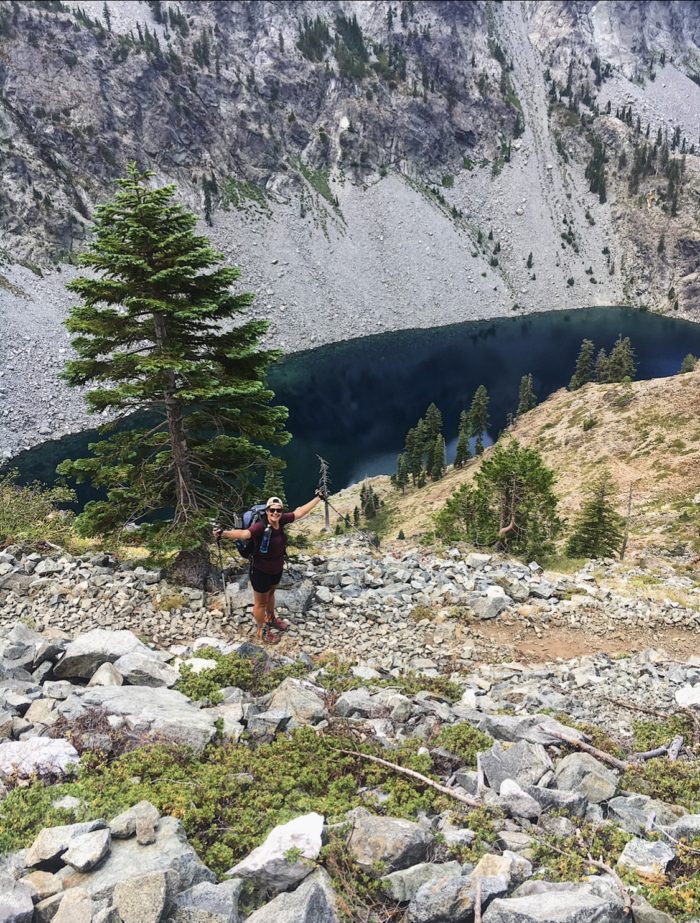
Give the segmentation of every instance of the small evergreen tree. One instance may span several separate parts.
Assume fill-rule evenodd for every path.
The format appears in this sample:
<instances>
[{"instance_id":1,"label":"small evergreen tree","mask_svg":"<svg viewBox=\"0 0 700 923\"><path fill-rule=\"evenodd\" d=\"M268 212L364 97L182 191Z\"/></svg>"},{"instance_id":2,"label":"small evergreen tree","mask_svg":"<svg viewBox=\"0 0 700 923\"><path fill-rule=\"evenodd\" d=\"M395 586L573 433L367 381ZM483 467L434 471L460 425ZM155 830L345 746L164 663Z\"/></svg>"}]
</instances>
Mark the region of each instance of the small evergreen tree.
<instances>
[{"instance_id":1,"label":"small evergreen tree","mask_svg":"<svg viewBox=\"0 0 700 923\"><path fill-rule=\"evenodd\" d=\"M489 397L485 386L481 385L476 390L469 412L470 428L469 435L475 437L476 441L475 446L475 453L477 456L482 454L484 449L483 438L484 433L487 431L490 421L488 413Z\"/></svg>"},{"instance_id":2,"label":"small evergreen tree","mask_svg":"<svg viewBox=\"0 0 700 923\"><path fill-rule=\"evenodd\" d=\"M360 523L360 510L358 506L355 506L353 510L353 523L355 527L358 527Z\"/></svg>"},{"instance_id":3,"label":"small evergreen tree","mask_svg":"<svg viewBox=\"0 0 700 923\"><path fill-rule=\"evenodd\" d=\"M520 416L536 406L537 400L534 391L532 373L522 376L519 389L519 397L518 406L516 412L516 416Z\"/></svg>"},{"instance_id":4,"label":"small evergreen tree","mask_svg":"<svg viewBox=\"0 0 700 923\"><path fill-rule=\"evenodd\" d=\"M401 490L404 495L409 478L409 472L405 454L401 453L397 458L396 472L392 477L392 482L396 488Z\"/></svg>"},{"instance_id":5,"label":"small evergreen tree","mask_svg":"<svg viewBox=\"0 0 700 923\"><path fill-rule=\"evenodd\" d=\"M607 360L607 365L608 381L613 382L619 382L627 378L634 379L636 372L636 363L633 349L629 338L619 335Z\"/></svg>"},{"instance_id":6,"label":"small evergreen tree","mask_svg":"<svg viewBox=\"0 0 700 923\"><path fill-rule=\"evenodd\" d=\"M469 445L469 423L467 411L462 411L459 424L455 459L454 464L455 468L462 468L468 460L470 456Z\"/></svg>"},{"instance_id":7,"label":"small evergreen tree","mask_svg":"<svg viewBox=\"0 0 700 923\"><path fill-rule=\"evenodd\" d=\"M446 469L445 446L445 439L440 433L436 438L433 454L432 463L430 473L432 480L437 480L443 477Z\"/></svg>"},{"instance_id":8,"label":"small evergreen tree","mask_svg":"<svg viewBox=\"0 0 700 923\"><path fill-rule=\"evenodd\" d=\"M682 373L686 373L694 371L696 367L698 360L693 354L689 353L684 358L681 364L680 371Z\"/></svg>"},{"instance_id":9,"label":"small evergreen tree","mask_svg":"<svg viewBox=\"0 0 700 923\"><path fill-rule=\"evenodd\" d=\"M608 357L605 349L601 348L597 355L595 365L595 380L599 383L606 383L610 380L609 378Z\"/></svg>"},{"instance_id":10,"label":"small evergreen tree","mask_svg":"<svg viewBox=\"0 0 700 923\"><path fill-rule=\"evenodd\" d=\"M531 252L530 251L527 261L526 265L528 269L531 269L533 265L533 253Z\"/></svg>"},{"instance_id":11,"label":"small evergreen tree","mask_svg":"<svg viewBox=\"0 0 700 923\"><path fill-rule=\"evenodd\" d=\"M423 438L422 427L419 425L408 431L406 438L404 456L405 454L407 469L413 484L415 486L420 477L423 466Z\"/></svg>"},{"instance_id":12,"label":"small evergreen tree","mask_svg":"<svg viewBox=\"0 0 700 923\"><path fill-rule=\"evenodd\" d=\"M574 372L569 384L569 390L576 390L594 379L595 372L594 361L594 353L595 349L593 341L588 339L584 339L581 344Z\"/></svg>"},{"instance_id":13,"label":"small evergreen tree","mask_svg":"<svg viewBox=\"0 0 700 923\"><path fill-rule=\"evenodd\" d=\"M575 523L573 532L567 544L567 554L571 557L608 557L620 552L623 536L623 519L615 510L613 504L615 493L609 472L605 471L587 490L587 497Z\"/></svg>"},{"instance_id":14,"label":"small evergreen tree","mask_svg":"<svg viewBox=\"0 0 700 923\"><path fill-rule=\"evenodd\" d=\"M67 362L64 378L73 386L93 385L86 398L89 411L128 414L145 409L159 418L144 427L106 434L90 446L91 457L63 462L60 473L107 491L107 500L89 502L75 523L82 534L121 537L125 523L140 522L139 542L155 550L180 549L173 574L185 582L202 583L208 570L209 523L246 504L259 492L255 480L271 463L270 451L261 444L285 443L290 436L283 430L288 410L271 404L274 394L265 386L265 371L279 354L258 349L268 325L262 320L221 327L242 313L253 301L253 295L230 293L240 273L236 267L216 267L223 256L212 249L207 238L194 234L197 218L174 200L175 187L150 188L150 173L140 173L132 163L114 198L96 210L94 239L79 261L93 272L68 284L82 302L71 310L66 325L79 358Z\"/></svg>"},{"instance_id":15,"label":"small evergreen tree","mask_svg":"<svg viewBox=\"0 0 700 923\"><path fill-rule=\"evenodd\" d=\"M436 517L436 527L447 541L467 541L479 546L497 544L510 552L530 560L549 554L553 549L553 542L562 527L557 512L557 499L553 491L554 473L544 465L542 458L536 450L521 446L514 438L505 443L499 441L490 458L484 461L472 485L463 485L454 492L443 509Z\"/></svg>"},{"instance_id":16,"label":"small evergreen tree","mask_svg":"<svg viewBox=\"0 0 700 923\"><path fill-rule=\"evenodd\" d=\"M442 414L435 404L431 403L427 409L424 419L424 432L426 443L433 443L438 435L442 433L443 423Z\"/></svg>"}]
</instances>

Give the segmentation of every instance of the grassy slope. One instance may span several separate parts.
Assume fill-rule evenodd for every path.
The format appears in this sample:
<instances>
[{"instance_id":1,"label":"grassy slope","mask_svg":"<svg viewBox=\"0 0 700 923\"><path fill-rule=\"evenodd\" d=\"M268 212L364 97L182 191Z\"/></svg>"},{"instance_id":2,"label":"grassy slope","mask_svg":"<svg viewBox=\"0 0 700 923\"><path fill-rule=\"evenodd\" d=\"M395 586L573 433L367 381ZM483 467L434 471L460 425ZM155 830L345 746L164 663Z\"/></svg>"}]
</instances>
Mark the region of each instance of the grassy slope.
<instances>
[{"instance_id":1,"label":"grassy slope","mask_svg":"<svg viewBox=\"0 0 700 923\"><path fill-rule=\"evenodd\" d=\"M547 464L557 472L557 489L562 514L570 519L580 506L583 489L597 473L607 466L619 490L618 509L624 514L630 485L634 493L631 526L631 548L655 545L668 547L688 541L695 550L700 550L700 368L693 373L623 385L588 385L576 392L560 390L515 423L511 431L517 439L540 450ZM479 463L473 460L461 472L450 469L443 480L402 496L392 489L388 477L372 478L373 487L387 503L377 525L378 531L388 538L395 538L401 528L408 539L431 529L431 514L441 508L449 494L462 483L472 479ZM335 495L331 502L344 514L359 504L359 484ZM308 520L308 532L317 533L323 521L319 511ZM593 427L584 431L584 420L595 420Z\"/></svg>"}]
</instances>

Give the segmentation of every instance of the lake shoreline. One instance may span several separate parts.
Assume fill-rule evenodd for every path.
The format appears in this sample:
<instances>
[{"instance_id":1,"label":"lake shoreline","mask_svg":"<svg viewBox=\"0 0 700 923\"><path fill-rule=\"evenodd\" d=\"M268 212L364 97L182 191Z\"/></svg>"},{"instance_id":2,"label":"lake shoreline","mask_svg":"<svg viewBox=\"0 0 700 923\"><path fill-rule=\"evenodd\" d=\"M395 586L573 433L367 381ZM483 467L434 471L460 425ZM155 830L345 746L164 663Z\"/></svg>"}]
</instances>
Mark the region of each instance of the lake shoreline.
<instances>
[{"instance_id":1,"label":"lake shoreline","mask_svg":"<svg viewBox=\"0 0 700 923\"><path fill-rule=\"evenodd\" d=\"M459 413L469 407L475 388L484 383L491 397L489 431L495 438L515 411L520 376L532 373L539 402L569 382L582 339L587 337L608 351L619 334L630 336L639 358L638 378L663 378L678 372L683 356L690 351L700 355L700 326L633 309L609 307L548 312L424 329L416 328L344 341L310 351L300 350L288 355L270 373L270 384L278 402L290 408L288 428L294 437L289 445L276 452L288 463L285 479L289 502L302 502L312 493L317 477L317 455L322 455L331 465L334 491L366 477L392 472L407 431L434 401L444 415L444 436L449 447L456 438ZM53 482L56 464L66 458L84 457L88 442L95 440L94 419L92 429L82 429L60 440L46 440L4 466L18 468L22 481Z\"/></svg>"}]
</instances>

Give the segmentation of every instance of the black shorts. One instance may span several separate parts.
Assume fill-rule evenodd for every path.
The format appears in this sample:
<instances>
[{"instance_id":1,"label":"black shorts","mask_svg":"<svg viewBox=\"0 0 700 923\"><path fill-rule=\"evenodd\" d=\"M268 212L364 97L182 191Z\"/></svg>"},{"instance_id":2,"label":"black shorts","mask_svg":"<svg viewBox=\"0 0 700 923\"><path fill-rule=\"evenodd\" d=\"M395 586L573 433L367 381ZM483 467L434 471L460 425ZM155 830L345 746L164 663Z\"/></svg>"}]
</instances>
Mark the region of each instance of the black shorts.
<instances>
[{"instance_id":1,"label":"black shorts","mask_svg":"<svg viewBox=\"0 0 700 923\"><path fill-rule=\"evenodd\" d=\"M275 574L268 574L254 568L250 572L250 582L253 590L259 593L266 593L278 585L281 579L282 572Z\"/></svg>"}]
</instances>

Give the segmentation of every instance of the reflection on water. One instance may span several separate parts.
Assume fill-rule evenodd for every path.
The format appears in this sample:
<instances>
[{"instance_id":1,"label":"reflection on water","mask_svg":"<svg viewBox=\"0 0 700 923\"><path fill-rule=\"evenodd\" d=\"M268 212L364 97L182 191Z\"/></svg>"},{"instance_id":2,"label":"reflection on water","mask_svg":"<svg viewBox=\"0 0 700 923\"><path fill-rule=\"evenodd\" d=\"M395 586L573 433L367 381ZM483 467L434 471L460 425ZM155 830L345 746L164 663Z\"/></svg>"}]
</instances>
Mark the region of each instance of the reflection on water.
<instances>
[{"instance_id":1,"label":"reflection on water","mask_svg":"<svg viewBox=\"0 0 700 923\"><path fill-rule=\"evenodd\" d=\"M517 405L520 376L532 372L536 394L540 400L569 382L582 338L588 337L608 352L619 334L630 337L636 351L641 379L675 374L688 351L700 356L700 326L648 313L616 308L594 308L571 312L551 312L522 317L381 335L342 343L291 356L272 371L270 379L278 401L290 407L288 427L295 437L281 452L289 464L286 479L289 503L302 503L312 494L318 474L317 453L329 461L333 485L337 490L367 475L392 472L406 433L433 401L442 411L449 458L453 458L459 413L469 406L477 385L484 384L490 393L491 435L496 436ZM95 434L81 434L37 447L12 460L25 480L53 481L56 464L67 457L80 457Z\"/></svg>"}]
</instances>

